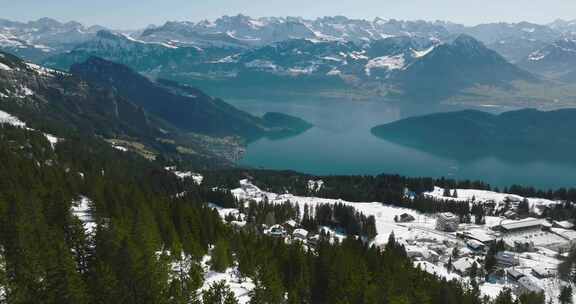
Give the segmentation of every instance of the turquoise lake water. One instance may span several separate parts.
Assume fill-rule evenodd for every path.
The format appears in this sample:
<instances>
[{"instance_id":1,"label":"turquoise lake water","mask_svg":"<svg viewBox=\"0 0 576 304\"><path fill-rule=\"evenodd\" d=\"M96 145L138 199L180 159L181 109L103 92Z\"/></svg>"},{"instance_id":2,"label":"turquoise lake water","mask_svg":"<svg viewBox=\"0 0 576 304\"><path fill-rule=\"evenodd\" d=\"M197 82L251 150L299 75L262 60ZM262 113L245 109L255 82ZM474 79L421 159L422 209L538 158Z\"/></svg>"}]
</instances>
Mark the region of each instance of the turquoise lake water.
<instances>
[{"instance_id":1,"label":"turquoise lake water","mask_svg":"<svg viewBox=\"0 0 576 304\"><path fill-rule=\"evenodd\" d=\"M416 149L393 143L373 136L369 130L374 126L418 114L440 111L426 106L415 106L408 110L379 100L365 101L302 99L277 101L254 99L225 99L237 107L257 115L270 111L280 112L300 117L314 124L314 127L302 134L293 137L273 140L264 137L248 145L246 156L239 162L243 166L272 169L287 169L319 175L334 174L366 174L395 173L411 176L449 177L459 179L478 179L500 187L517 184L542 188L576 187L576 161L559 161L549 158L545 155L532 155L528 157L517 158L513 155L506 157L484 155L469 157L465 154L449 156L436 152L436 147L428 147Z\"/></svg>"}]
</instances>

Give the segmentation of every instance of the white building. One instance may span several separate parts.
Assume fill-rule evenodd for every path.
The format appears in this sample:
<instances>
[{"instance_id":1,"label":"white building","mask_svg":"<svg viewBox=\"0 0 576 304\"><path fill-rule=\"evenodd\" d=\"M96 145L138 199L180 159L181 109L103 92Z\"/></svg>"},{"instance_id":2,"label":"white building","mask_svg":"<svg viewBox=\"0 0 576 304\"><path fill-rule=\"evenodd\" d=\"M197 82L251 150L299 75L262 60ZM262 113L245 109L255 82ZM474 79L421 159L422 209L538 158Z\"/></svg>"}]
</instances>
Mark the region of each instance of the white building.
<instances>
[{"instance_id":1,"label":"white building","mask_svg":"<svg viewBox=\"0 0 576 304\"><path fill-rule=\"evenodd\" d=\"M544 293L544 290L528 277L524 276L525 277L521 277L518 281L518 286L516 290L516 294L520 295L528 293Z\"/></svg>"},{"instance_id":2,"label":"white building","mask_svg":"<svg viewBox=\"0 0 576 304\"><path fill-rule=\"evenodd\" d=\"M503 251L502 252L498 252L495 256L497 261L499 265L506 267L508 267L515 266L519 264L519 262L516 256L513 252Z\"/></svg>"},{"instance_id":3,"label":"white building","mask_svg":"<svg viewBox=\"0 0 576 304\"><path fill-rule=\"evenodd\" d=\"M308 235L308 231L304 229L295 229L293 232L292 237L293 235L294 240L298 240L304 242L308 241L307 240Z\"/></svg>"},{"instance_id":4,"label":"white building","mask_svg":"<svg viewBox=\"0 0 576 304\"><path fill-rule=\"evenodd\" d=\"M476 263L476 261L472 258L467 257L459 259L451 264L454 270L455 271L462 275L468 275L474 263Z\"/></svg>"},{"instance_id":5,"label":"white building","mask_svg":"<svg viewBox=\"0 0 576 304\"><path fill-rule=\"evenodd\" d=\"M437 215L436 225L436 229L441 231L452 232L456 231L458 228L460 222L458 217L455 215L451 213L445 212L447 213L441 213Z\"/></svg>"},{"instance_id":6,"label":"white building","mask_svg":"<svg viewBox=\"0 0 576 304\"><path fill-rule=\"evenodd\" d=\"M270 227L270 229L265 230L264 233L273 237L284 237L286 234L286 230L280 225L274 225Z\"/></svg>"}]
</instances>

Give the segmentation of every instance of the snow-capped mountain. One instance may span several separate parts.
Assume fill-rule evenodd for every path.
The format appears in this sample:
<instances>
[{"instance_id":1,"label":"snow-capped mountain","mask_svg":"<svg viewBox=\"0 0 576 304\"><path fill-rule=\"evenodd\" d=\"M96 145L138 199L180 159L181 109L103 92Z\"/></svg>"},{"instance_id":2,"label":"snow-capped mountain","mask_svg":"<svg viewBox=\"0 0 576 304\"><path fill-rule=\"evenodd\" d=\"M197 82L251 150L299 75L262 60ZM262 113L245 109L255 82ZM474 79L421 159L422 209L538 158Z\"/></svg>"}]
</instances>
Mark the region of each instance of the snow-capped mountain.
<instances>
[{"instance_id":1,"label":"snow-capped mountain","mask_svg":"<svg viewBox=\"0 0 576 304\"><path fill-rule=\"evenodd\" d=\"M552 29L558 31L565 34L572 34L576 33L576 19L574 20L566 20L558 19L553 22L547 25Z\"/></svg>"},{"instance_id":2,"label":"snow-capped mountain","mask_svg":"<svg viewBox=\"0 0 576 304\"><path fill-rule=\"evenodd\" d=\"M479 85L500 86L509 86L512 81L522 80L527 81L537 81L534 76L510 63L495 51L488 48L483 43L468 35L459 35L454 41L437 46L427 54L406 68L404 72L395 78L408 94L430 97L442 97L466 88Z\"/></svg>"},{"instance_id":3,"label":"snow-capped mountain","mask_svg":"<svg viewBox=\"0 0 576 304\"><path fill-rule=\"evenodd\" d=\"M450 33L447 28L448 24L443 22L409 21L377 18L371 21L365 20L351 19L341 16L334 17L326 17L313 20L303 21L313 29L318 36L357 42L363 42L382 39L395 36L423 37L428 38L443 39L449 37Z\"/></svg>"},{"instance_id":4,"label":"snow-capped mountain","mask_svg":"<svg viewBox=\"0 0 576 304\"><path fill-rule=\"evenodd\" d=\"M530 54L520 63L522 67L532 72L555 78L561 78L565 75L576 70L576 38L573 36L566 36Z\"/></svg>"},{"instance_id":5,"label":"snow-capped mountain","mask_svg":"<svg viewBox=\"0 0 576 304\"><path fill-rule=\"evenodd\" d=\"M558 39L562 33L569 31L574 22L560 21L547 25L540 25L526 22L514 23L491 23L468 27L463 25L441 21L410 21L376 18L372 20L353 19L341 16L306 19L298 17L274 17L252 18L243 14L196 22L184 21L171 21L159 26L152 25L142 29L129 32L116 31L139 41L165 44L175 46L187 46L242 49L246 50L258 48L284 41L298 39L309 39L321 41L344 41L353 42L363 47L371 42L391 37L409 37L423 41L439 41L446 42L461 34L467 34L481 41L504 56L508 61L519 62L529 54ZM76 22L63 23L47 18L25 23L0 20L0 48L36 60L71 50L79 45L95 38L97 31L104 29L98 26L88 27Z\"/></svg>"},{"instance_id":6,"label":"snow-capped mountain","mask_svg":"<svg viewBox=\"0 0 576 304\"><path fill-rule=\"evenodd\" d=\"M512 62L516 62L521 60L534 51L557 39L561 34L548 26L525 22L518 23L491 23L478 25L476 26L463 28L461 32L469 35L481 41L489 47L497 51L507 59Z\"/></svg>"},{"instance_id":7,"label":"snow-capped mountain","mask_svg":"<svg viewBox=\"0 0 576 304\"><path fill-rule=\"evenodd\" d=\"M363 50L351 42L327 41L322 42L318 41L302 39L285 41L241 54L232 59L237 63L239 68L255 71L268 72L280 75L292 75L292 76L317 74L336 75L341 73L341 68L345 66L351 65L357 61L365 58Z\"/></svg>"},{"instance_id":8,"label":"snow-capped mountain","mask_svg":"<svg viewBox=\"0 0 576 304\"><path fill-rule=\"evenodd\" d=\"M225 16L214 21L205 20L197 23L191 22L168 22L160 27L150 28L144 31L139 37L140 40L155 42L166 42L178 44L188 44L200 46L210 46L241 47L246 48L260 46L289 39L312 38L316 38L316 34L302 22L297 19L289 18L269 18L253 19L243 15L233 16Z\"/></svg>"},{"instance_id":9,"label":"snow-capped mountain","mask_svg":"<svg viewBox=\"0 0 576 304\"><path fill-rule=\"evenodd\" d=\"M241 77L242 72L261 73L293 78L297 77L310 76L317 78L348 78L369 80L374 79L387 79L394 73L401 71L415 61L424 56L434 48L438 43L429 40L425 43L409 37L392 37L373 41L360 47L355 43L336 40L326 41L307 39L299 39L284 41L238 54L211 64L212 71L228 71L224 74L235 77Z\"/></svg>"},{"instance_id":10,"label":"snow-capped mountain","mask_svg":"<svg viewBox=\"0 0 576 304\"><path fill-rule=\"evenodd\" d=\"M98 26L87 27L77 22L73 22L62 23L53 19L47 18L43 18L35 21L31 21L26 23L0 19L0 49L8 51L22 56L28 59L37 60L61 52L69 50L79 44L87 41L95 37L96 33L105 28Z\"/></svg>"},{"instance_id":11,"label":"snow-capped mountain","mask_svg":"<svg viewBox=\"0 0 576 304\"><path fill-rule=\"evenodd\" d=\"M114 33L106 30L102 30L97 32L96 36L92 39L80 44L71 51L51 57L42 62L49 66L62 69L68 69L72 64L82 62L91 57L100 57L112 61L128 65L132 68L140 72L152 72L155 70L173 70L171 69L184 70L190 68L191 65L218 59L234 53L234 50L229 50L224 48L212 49L207 50L197 47L180 47L166 43L156 43L137 40L124 34Z\"/></svg>"},{"instance_id":12,"label":"snow-capped mountain","mask_svg":"<svg viewBox=\"0 0 576 304\"><path fill-rule=\"evenodd\" d=\"M254 19L243 15L236 16L225 16L214 21L188 22L168 22L162 26L148 29L141 34L139 38L146 41L180 43L199 45L224 45L231 46L256 47L291 39L307 39L351 41L357 43L363 43L395 36L404 36L443 39L450 36L450 24L441 22L411 21L387 20L378 18L372 21L346 18L342 16L320 18L313 20L291 17L282 18L274 17Z\"/></svg>"},{"instance_id":13,"label":"snow-capped mountain","mask_svg":"<svg viewBox=\"0 0 576 304\"><path fill-rule=\"evenodd\" d=\"M371 76L379 78L386 78L395 73L402 71L413 63L426 55L441 43L439 41L425 40L403 36L393 37L385 39L372 41L366 48L366 55L369 59L364 68L366 76Z\"/></svg>"},{"instance_id":14,"label":"snow-capped mountain","mask_svg":"<svg viewBox=\"0 0 576 304\"><path fill-rule=\"evenodd\" d=\"M174 79L193 79L201 81L223 80L238 83L255 79L265 82L275 79L338 81L354 85L369 86L383 82L397 86L409 93L418 92L429 95L450 93L464 88L482 84L487 85L504 86L515 80L535 80L534 76L510 63L495 51L488 48L483 43L468 35L462 35L448 42L419 37L397 36L367 42L361 45L350 41L307 39L286 40L257 48L245 49L229 49L209 47L176 46L167 42L145 42L124 35L101 31L96 38L83 44L72 51L50 59L49 66L63 68L83 61L92 56L100 57L125 64L136 70L153 76Z\"/></svg>"}]
</instances>

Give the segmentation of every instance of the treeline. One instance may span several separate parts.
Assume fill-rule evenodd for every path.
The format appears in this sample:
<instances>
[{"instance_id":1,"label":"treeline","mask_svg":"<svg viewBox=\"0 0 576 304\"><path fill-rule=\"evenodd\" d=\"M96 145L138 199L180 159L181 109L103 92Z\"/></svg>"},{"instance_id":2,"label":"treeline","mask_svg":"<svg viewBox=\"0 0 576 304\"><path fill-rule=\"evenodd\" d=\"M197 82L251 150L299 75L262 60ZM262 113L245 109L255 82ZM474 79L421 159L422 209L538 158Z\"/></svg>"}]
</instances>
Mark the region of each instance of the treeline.
<instances>
[{"instance_id":1,"label":"treeline","mask_svg":"<svg viewBox=\"0 0 576 304\"><path fill-rule=\"evenodd\" d=\"M447 189L475 189L514 194L526 197L536 197L557 200L576 202L576 188L561 188L554 190L544 190L516 185L503 188L493 187L489 184L481 181L461 180L448 179L444 178L408 177L384 174L373 176L317 176L304 174L292 171L282 171L247 169L231 169L229 170L218 170L204 172L208 184L215 186L234 188L238 187L238 180L245 178L250 179L263 190L279 193L289 192L296 195L314 195L327 198L339 198L350 201L369 202L376 201L390 203L403 200L406 188L416 195L433 190L435 186ZM324 187L318 191L311 191L308 187L308 180L324 180Z\"/></svg>"},{"instance_id":2,"label":"treeline","mask_svg":"<svg viewBox=\"0 0 576 304\"><path fill-rule=\"evenodd\" d=\"M334 204L327 204L305 205L301 209L300 205L287 201L281 204L272 204L265 199L261 202L250 201L247 206L239 205L239 212L243 213L246 217L245 219L249 229L253 231L259 231L259 227L264 224L268 227L277 224L283 224L289 220L293 220L307 230L311 232L319 232L322 225L331 228L344 231L346 235L357 235L372 239L376 236L376 222L374 216L367 216L352 207L340 203ZM237 219L233 215L226 219L232 221Z\"/></svg>"},{"instance_id":3,"label":"treeline","mask_svg":"<svg viewBox=\"0 0 576 304\"><path fill-rule=\"evenodd\" d=\"M315 206L313 211L309 210L312 208L305 204L302 222L302 226L308 230L313 231L318 231L320 226L325 226L338 229L339 228L344 229L347 235L352 236L357 235L367 237L368 239L372 239L377 235L376 224L374 216L367 216L357 211L354 207L338 203L336 204L319 204Z\"/></svg>"},{"instance_id":4,"label":"treeline","mask_svg":"<svg viewBox=\"0 0 576 304\"><path fill-rule=\"evenodd\" d=\"M474 209L474 202L458 202L449 199L430 197L422 194L432 190L437 186L445 189L445 195L452 198L458 193L453 189L476 189L500 192L500 190L480 181L458 181L450 179L410 178L394 175L360 176L313 176L290 171L250 170L235 169L204 172L207 185L234 188L238 187L238 180L245 178L249 179L263 190L279 193L289 192L296 195L313 196L359 202L370 202L375 201L397 206L410 208L425 213L450 212L458 214L463 222L470 222L473 216L476 223L483 224L485 215L500 215L504 212L511 209L511 205L507 204L504 209L495 210L496 205L488 203L481 208ZM517 212L522 216L533 216L544 217L556 220L576 220L576 209L574 205L576 201L576 189L560 189L553 191L541 191L531 187L512 186L501 190L505 193L509 193L527 197L537 197L563 201L566 203L550 206L544 209L541 214L531 214L526 202L520 202ZM322 180L325 184L319 189L308 189L308 180Z\"/></svg>"}]
</instances>

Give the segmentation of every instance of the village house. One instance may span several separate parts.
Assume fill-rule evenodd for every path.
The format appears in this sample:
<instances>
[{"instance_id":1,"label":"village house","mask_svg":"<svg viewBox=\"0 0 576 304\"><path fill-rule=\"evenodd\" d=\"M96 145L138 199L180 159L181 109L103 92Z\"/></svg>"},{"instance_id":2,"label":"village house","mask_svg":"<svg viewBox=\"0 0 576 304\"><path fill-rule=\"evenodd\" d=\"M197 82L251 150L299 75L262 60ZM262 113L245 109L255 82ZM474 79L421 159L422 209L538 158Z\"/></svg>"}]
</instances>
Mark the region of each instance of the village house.
<instances>
[{"instance_id":1,"label":"village house","mask_svg":"<svg viewBox=\"0 0 576 304\"><path fill-rule=\"evenodd\" d=\"M460 222L459 218L455 215L451 213L445 212L447 213L441 213L437 215L436 224L436 229L440 231L451 232L455 232L458 228Z\"/></svg>"},{"instance_id":2,"label":"village house","mask_svg":"<svg viewBox=\"0 0 576 304\"><path fill-rule=\"evenodd\" d=\"M557 272L556 269L552 268L548 268L539 266L532 268L532 274L536 277L540 279L549 278L556 276Z\"/></svg>"},{"instance_id":3,"label":"village house","mask_svg":"<svg viewBox=\"0 0 576 304\"><path fill-rule=\"evenodd\" d=\"M528 293L543 293L544 291L541 287L537 285L534 281L529 278L525 276L521 277L518 281L518 285L516 289L516 294L520 295Z\"/></svg>"},{"instance_id":4,"label":"village house","mask_svg":"<svg viewBox=\"0 0 576 304\"><path fill-rule=\"evenodd\" d=\"M524 274L514 269L509 269L505 272L507 272L507 276L512 280L517 282L520 278L524 277Z\"/></svg>"},{"instance_id":5,"label":"village house","mask_svg":"<svg viewBox=\"0 0 576 304\"><path fill-rule=\"evenodd\" d=\"M469 275L474 263L476 263L475 259L467 257L459 259L458 260L452 263L452 266L453 270L461 275ZM479 267L478 263L476 266Z\"/></svg>"},{"instance_id":6,"label":"village house","mask_svg":"<svg viewBox=\"0 0 576 304\"><path fill-rule=\"evenodd\" d=\"M518 265L519 263L518 259L516 257L515 253L507 251L501 251L503 252L498 252L495 256L498 264L501 266L506 267L510 267Z\"/></svg>"},{"instance_id":7,"label":"village house","mask_svg":"<svg viewBox=\"0 0 576 304\"><path fill-rule=\"evenodd\" d=\"M309 234L307 230L299 228L300 229L295 229L292 234L293 239L298 241L305 242L307 241L308 234Z\"/></svg>"},{"instance_id":8,"label":"village house","mask_svg":"<svg viewBox=\"0 0 576 304\"><path fill-rule=\"evenodd\" d=\"M396 216L394 219L395 222L405 223L407 222L411 222L415 221L415 219L412 215L405 213L404 213L399 216Z\"/></svg>"},{"instance_id":9,"label":"village house","mask_svg":"<svg viewBox=\"0 0 576 304\"><path fill-rule=\"evenodd\" d=\"M285 237L286 235L286 230L280 225L274 225L269 228L270 229L265 230L265 234L266 234L273 237Z\"/></svg>"},{"instance_id":10,"label":"village house","mask_svg":"<svg viewBox=\"0 0 576 304\"><path fill-rule=\"evenodd\" d=\"M500 231L505 234L516 233L528 231L541 230L546 227L550 226L546 220L530 218L531 219L527 219L518 221L510 221L501 224L496 227Z\"/></svg>"}]
</instances>

